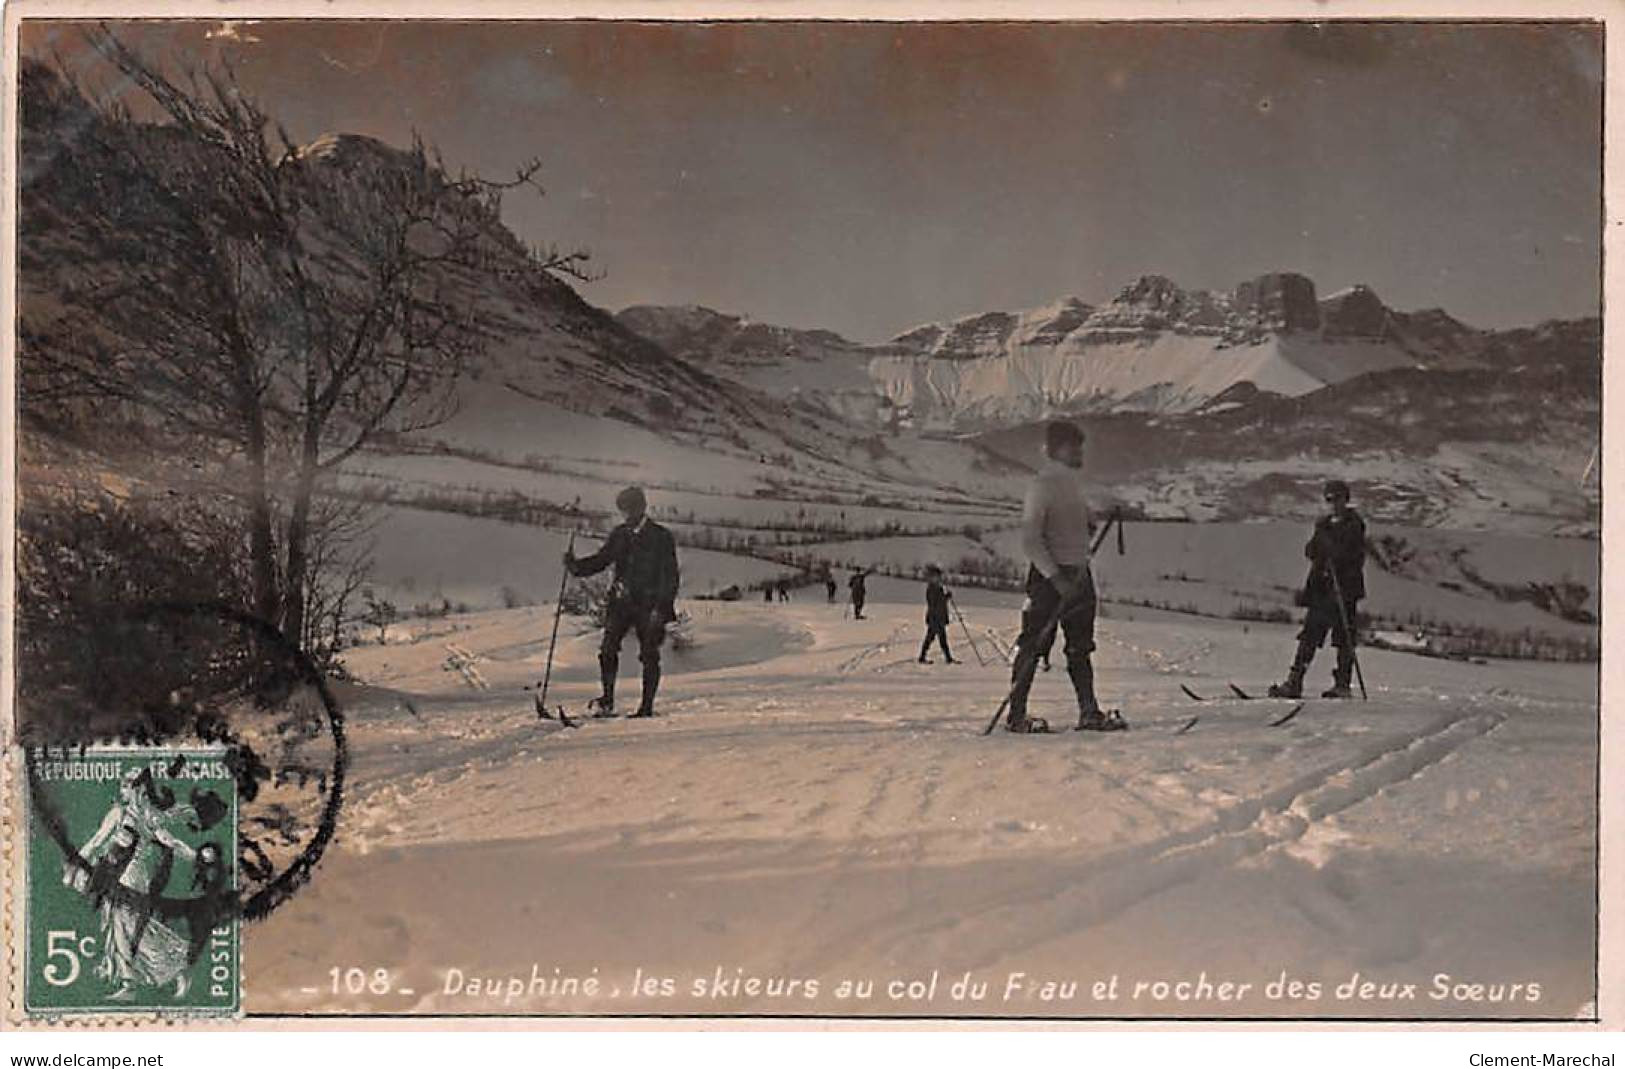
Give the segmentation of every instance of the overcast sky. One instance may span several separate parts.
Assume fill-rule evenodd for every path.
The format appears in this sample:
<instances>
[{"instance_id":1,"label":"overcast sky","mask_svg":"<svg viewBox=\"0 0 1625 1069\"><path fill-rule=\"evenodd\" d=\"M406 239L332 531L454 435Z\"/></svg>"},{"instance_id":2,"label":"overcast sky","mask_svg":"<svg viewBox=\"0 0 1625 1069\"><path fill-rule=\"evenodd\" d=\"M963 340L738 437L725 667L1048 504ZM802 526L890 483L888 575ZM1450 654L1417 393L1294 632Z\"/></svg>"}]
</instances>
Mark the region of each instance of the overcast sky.
<instances>
[{"instance_id":1,"label":"overcast sky","mask_svg":"<svg viewBox=\"0 0 1625 1069\"><path fill-rule=\"evenodd\" d=\"M832 330L876 342L922 322L1047 303L1066 294L1102 302L1139 274L1163 273L1186 287L1223 289L1270 269L1307 273L1323 294L1362 281L1399 309L1440 306L1477 327L1507 327L1598 312L1600 251L1601 31L1570 25L1392 25L862 24L350 23L282 21L223 28L219 23L146 23L120 32L156 55L233 60L243 80L301 141L337 129L404 143L415 128L453 165L496 177L539 155L548 197L511 196L507 218L526 239L590 248L606 278L580 288L598 306L698 303L770 322ZM75 32L61 24L25 26L24 50L57 50L76 63Z\"/></svg>"}]
</instances>

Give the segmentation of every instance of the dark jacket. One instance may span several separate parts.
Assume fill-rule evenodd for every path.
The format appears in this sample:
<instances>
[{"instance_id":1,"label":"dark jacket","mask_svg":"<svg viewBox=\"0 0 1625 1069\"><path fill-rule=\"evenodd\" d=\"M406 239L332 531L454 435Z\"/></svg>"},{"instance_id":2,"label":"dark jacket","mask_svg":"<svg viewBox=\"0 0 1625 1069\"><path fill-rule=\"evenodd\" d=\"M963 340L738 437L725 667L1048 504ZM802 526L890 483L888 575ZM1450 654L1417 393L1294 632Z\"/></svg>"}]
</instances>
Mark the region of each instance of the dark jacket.
<instances>
[{"instance_id":1,"label":"dark jacket","mask_svg":"<svg viewBox=\"0 0 1625 1069\"><path fill-rule=\"evenodd\" d=\"M674 604L679 584L679 573L675 542L669 530L646 518L639 529L626 522L616 527L598 552L575 561L572 571L577 577L593 575L612 565L614 579L610 593L611 602L647 609L660 608L668 618L674 617Z\"/></svg>"},{"instance_id":2,"label":"dark jacket","mask_svg":"<svg viewBox=\"0 0 1625 1069\"><path fill-rule=\"evenodd\" d=\"M940 581L933 580L928 583L926 590L926 598L927 608L925 620L928 625L935 624L946 625L949 621L949 600L951 595Z\"/></svg>"},{"instance_id":3,"label":"dark jacket","mask_svg":"<svg viewBox=\"0 0 1625 1069\"><path fill-rule=\"evenodd\" d=\"M1359 600L1365 596L1363 569L1366 553L1365 524L1351 508L1340 517L1337 513L1330 513L1317 520L1312 537L1306 545L1304 554L1312 561L1304 592L1310 601L1333 597L1339 587L1345 601ZM1329 570L1335 571L1337 582L1335 588Z\"/></svg>"},{"instance_id":4,"label":"dark jacket","mask_svg":"<svg viewBox=\"0 0 1625 1069\"><path fill-rule=\"evenodd\" d=\"M859 597L863 596L866 592L866 577L867 573L855 573L848 581L848 585L853 595Z\"/></svg>"}]
</instances>

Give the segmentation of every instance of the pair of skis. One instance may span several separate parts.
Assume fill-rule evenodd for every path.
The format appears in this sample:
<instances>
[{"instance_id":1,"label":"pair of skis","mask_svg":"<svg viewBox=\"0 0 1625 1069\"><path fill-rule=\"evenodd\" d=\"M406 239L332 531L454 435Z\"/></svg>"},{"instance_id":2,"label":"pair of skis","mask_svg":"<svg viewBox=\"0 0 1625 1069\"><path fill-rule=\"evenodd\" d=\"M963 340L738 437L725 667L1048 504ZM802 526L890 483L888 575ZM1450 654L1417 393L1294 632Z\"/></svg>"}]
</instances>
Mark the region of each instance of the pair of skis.
<instances>
[{"instance_id":1,"label":"pair of skis","mask_svg":"<svg viewBox=\"0 0 1625 1069\"><path fill-rule=\"evenodd\" d=\"M1269 722L1269 726L1274 727L1283 725L1294 718L1304 707L1305 703L1299 702L1282 716ZM1244 701L1267 700L1259 696L1254 696L1233 683L1229 683L1228 687L1236 698ZM1199 702L1210 700L1206 697L1197 693L1185 684L1181 684L1180 689L1190 698Z\"/></svg>"}]
</instances>

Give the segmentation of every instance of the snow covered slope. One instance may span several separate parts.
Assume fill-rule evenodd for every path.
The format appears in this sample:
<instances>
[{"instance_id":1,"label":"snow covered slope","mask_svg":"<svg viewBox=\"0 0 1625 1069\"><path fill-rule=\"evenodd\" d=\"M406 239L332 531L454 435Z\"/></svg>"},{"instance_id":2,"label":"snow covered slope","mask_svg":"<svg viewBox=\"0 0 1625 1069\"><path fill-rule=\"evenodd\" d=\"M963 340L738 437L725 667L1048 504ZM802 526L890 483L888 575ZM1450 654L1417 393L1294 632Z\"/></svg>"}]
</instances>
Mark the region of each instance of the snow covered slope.
<instances>
[{"instance_id":1,"label":"snow covered slope","mask_svg":"<svg viewBox=\"0 0 1625 1069\"><path fill-rule=\"evenodd\" d=\"M534 719L526 690L542 672L547 607L439 622L407 641L356 651L346 716L354 758L338 834L313 881L267 920L244 931L251 1013L340 1007L357 1013L806 1014L897 1016L1512 1018L1564 1020L1594 1012L1596 673L1591 666L1459 663L1362 650L1371 701L1313 702L1280 728L1275 703L1190 702L1178 684L1208 693L1279 676L1293 628L1195 620L1153 612L1102 621L1098 662L1101 696L1134 724L1126 735L978 736L1005 686L1002 666L915 664L922 629L917 586L906 604L877 604L861 623L822 603L713 605L696 619L696 649L670 655L661 720L598 722L568 733ZM554 677L556 699L578 707L594 689L594 637L569 620ZM388 970L391 992L333 995L328 976L335 961ZM965 605L972 626L1010 638L1019 598ZM1068 720L1066 685L1060 670L1038 678L1033 711Z\"/></svg>"}]
</instances>

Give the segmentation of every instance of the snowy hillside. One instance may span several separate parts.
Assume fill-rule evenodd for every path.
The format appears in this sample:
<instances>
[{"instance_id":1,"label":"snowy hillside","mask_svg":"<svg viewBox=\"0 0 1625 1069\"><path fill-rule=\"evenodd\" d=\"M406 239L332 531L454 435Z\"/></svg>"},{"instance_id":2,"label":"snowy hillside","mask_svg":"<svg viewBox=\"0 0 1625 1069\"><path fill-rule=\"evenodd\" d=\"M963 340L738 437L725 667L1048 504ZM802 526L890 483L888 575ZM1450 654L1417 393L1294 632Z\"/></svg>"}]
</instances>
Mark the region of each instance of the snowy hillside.
<instances>
[{"instance_id":1,"label":"snowy hillside","mask_svg":"<svg viewBox=\"0 0 1625 1069\"><path fill-rule=\"evenodd\" d=\"M868 369L874 350L824 330L805 331L762 323L696 306L681 308L634 306L623 310L614 317L622 326L654 342L676 356L773 397L814 404L863 428L888 419L886 398L876 391Z\"/></svg>"},{"instance_id":2,"label":"snowy hillside","mask_svg":"<svg viewBox=\"0 0 1625 1069\"><path fill-rule=\"evenodd\" d=\"M698 614L693 652L669 654L662 720L592 722L570 732L534 719L529 691L546 657L547 606L424 625L395 643L356 651L347 717L355 764L338 836L311 885L245 937L251 1013L340 1007L356 1012L1164 1017L1304 1016L1568 1019L1593 1012L1596 704L1593 668L1502 663L1478 666L1364 650L1370 702L1310 702L1288 724L1269 726L1289 708L1272 702L1189 701L1178 686L1219 695L1228 679L1255 685L1280 674L1293 630L1143 612L1102 621L1098 662L1102 696L1134 723L1126 735L978 736L1003 690L1003 668L978 665L956 626L957 666L916 664L921 609L916 588L855 623L830 604L712 605ZM550 699L578 707L594 689L594 636L568 619ZM967 594L963 609L989 658L988 628L1009 642L1018 598ZM334 961L387 970L389 993L333 994L328 976ZM1068 720L1060 671L1039 677L1034 711Z\"/></svg>"}]
</instances>

